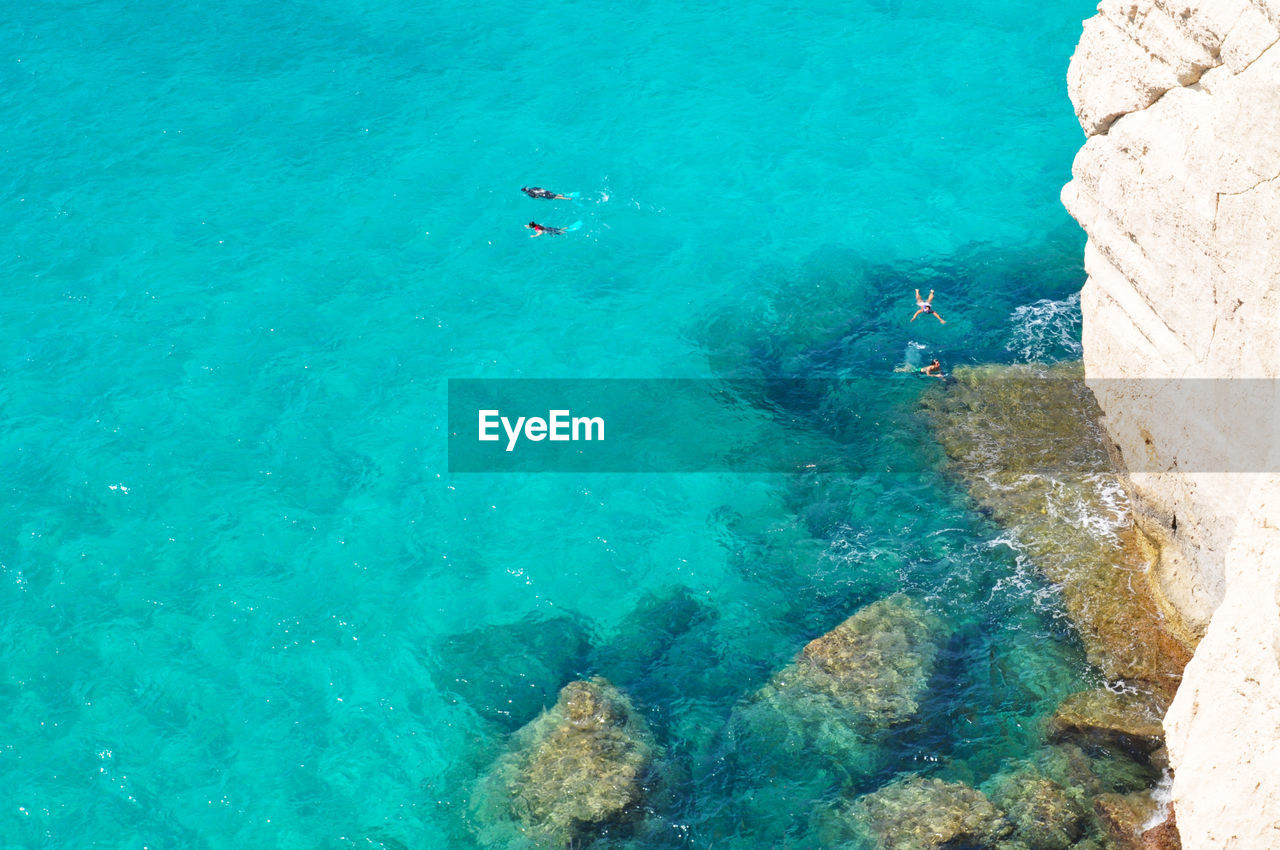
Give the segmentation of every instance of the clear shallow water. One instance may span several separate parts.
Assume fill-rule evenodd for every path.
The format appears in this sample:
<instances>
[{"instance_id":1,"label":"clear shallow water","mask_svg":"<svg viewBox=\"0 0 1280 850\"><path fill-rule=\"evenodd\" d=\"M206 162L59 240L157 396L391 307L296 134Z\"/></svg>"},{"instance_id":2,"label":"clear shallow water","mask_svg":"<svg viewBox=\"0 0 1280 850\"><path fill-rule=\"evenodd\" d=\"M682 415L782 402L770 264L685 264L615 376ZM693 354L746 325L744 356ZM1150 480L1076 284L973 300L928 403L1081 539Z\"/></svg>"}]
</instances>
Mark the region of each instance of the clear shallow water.
<instances>
[{"instance_id":1,"label":"clear shallow water","mask_svg":"<svg viewBox=\"0 0 1280 850\"><path fill-rule=\"evenodd\" d=\"M874 599L905 588L951 619L954 637L920 730L898 753L898 769L939 764L979 779L1030 746L1023 732L1088 674L1051 597L953 485L936 476L821 482L745 476L450 476L445 469L445 377L696 377L802 369L880 374L905 358L937 354L947 363L1071 357L1082 238L1056 201L1080 135L1065 97L1064 68L1089 4L989 3L972 7L900 1L803 7L765 3L410 8L388 4L52 4L3 10L3 222L0 446L9 541L0 548L0 689L8 722L0 744L0 835L13 847L466 846L466 783L500 748L509 729L457 694L454 677L539 664L516 622L564 613L584 637L583 675L648 593L684 588L702 612L631 684L688 777L663 815L692 845L781 834L804 814L742 809L758 777L725 774L719 729L734 705L815 636ZM934 287L948 324L907 323L913 286ZM516 191L525 184L583 193L579 204L533 202ZM571 237L528 239L528 219L584 227ZM450 649L487 630L494 640L469 655ZM809 329L803 346L777 329Z\"/></svg>"}]
</instances>

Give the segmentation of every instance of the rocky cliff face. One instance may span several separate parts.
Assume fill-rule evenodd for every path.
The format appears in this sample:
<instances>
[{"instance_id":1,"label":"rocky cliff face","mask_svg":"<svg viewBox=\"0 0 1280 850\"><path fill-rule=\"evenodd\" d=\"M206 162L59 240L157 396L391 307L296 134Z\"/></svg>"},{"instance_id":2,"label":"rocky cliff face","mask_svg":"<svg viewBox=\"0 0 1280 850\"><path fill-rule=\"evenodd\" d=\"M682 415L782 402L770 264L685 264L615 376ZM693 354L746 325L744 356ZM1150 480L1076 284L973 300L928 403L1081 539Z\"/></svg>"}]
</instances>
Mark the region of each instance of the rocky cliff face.
<instances>
[{"instance_id":1,"label":"rocky cliff face","mask_svg":"<svg viewBox=\"0 0 1280 850\"><path fill-rule=\"evenodd\" d=\"M1087 23L1068 75L1071 98L1088 139L1077 157L1062 200L1089 234L1084 261L1089 278L1083 292L1085 374L1106 416L1105 427L1130 475L1138 526L1148 545L1151 584L1172 627L1196 653L1165 724L1175 770L1174 799L1186 847L1280 848L1280 484L1275 380L1280 374L1280 0L1103 1Z\"/></svg>"}]
</instances>

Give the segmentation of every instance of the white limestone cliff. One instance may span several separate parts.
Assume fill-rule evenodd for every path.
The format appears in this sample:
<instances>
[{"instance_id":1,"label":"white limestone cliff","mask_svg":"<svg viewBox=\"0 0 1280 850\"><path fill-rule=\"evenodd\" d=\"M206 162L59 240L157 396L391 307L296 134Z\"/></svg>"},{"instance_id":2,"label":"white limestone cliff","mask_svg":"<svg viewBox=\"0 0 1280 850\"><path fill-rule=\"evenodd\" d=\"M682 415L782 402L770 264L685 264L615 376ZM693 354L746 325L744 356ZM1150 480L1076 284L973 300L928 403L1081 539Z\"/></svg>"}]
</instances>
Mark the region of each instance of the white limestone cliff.
<instances>
[{"instance_id":1,"label":"white limestone cliff","mask_svg":"<svg viewBox=\"0 0 1280 850\"><path fill-rule=\"evenodd\" d=\"M1085 372L1106 416L1107 431L1130 472L1139 529L1149 545L1151 584L1174 631L1197 650L1165 724L1175 771L1174 801L1185 847L1280 848L1280 532L1280 449L1280 402L1272 382L1280 372L1280 0L1208 0L1182 3L1104 0L1088 21L1068 73L1070 95L1087 137L1062 200L1089 235L1084 258L1089 278L1082 293Z\"/></svg>"},{"instance_id":2,"label":"white limestone cliff","mask_svg":"<svg viewBox=\"0 0 1280 850\"><path fill-rule=\"evenodd\" d=\"M1239 523L1227 556L1227 592L1189 666L1177 697L1165 720L1167 742L1175 759L1175 807L1184 847L1280 848L1280 592L1280 482L1273 479L1252 491L1249 509Z\"/></svg>"}]
</instances>

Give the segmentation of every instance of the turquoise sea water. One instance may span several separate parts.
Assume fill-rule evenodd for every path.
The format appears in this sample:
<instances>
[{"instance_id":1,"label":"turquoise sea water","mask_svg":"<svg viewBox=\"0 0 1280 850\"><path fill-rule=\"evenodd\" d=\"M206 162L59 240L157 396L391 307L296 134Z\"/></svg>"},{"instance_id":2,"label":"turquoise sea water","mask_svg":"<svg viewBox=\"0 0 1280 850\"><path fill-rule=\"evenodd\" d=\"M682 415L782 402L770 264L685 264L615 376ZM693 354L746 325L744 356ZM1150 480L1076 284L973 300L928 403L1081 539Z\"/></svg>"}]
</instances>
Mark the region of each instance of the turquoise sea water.
<instances>
[{"instance_id":1,"label":"turquoise sea water","mask_svg":"<svg viewBox=\"0 0 1280 850\"><path fill-rule=\"evenodd\" d=\"M655 378L807 373L886 375L902 360L938 355L947 364L1075 357L1083 238L1056 200L1081 137L1065 95L1065 65L1091 3L779 2L417 6L373 0L357 3L8 3L0 30L2 183L0 391L6 533L0 558L0 847L470 847L476 837L468 790L511 733L572 677L609 671L645 711L674 767L648 844L752 847L804 841L810 810L841 788L758 775L721 731L734 707L811 640L869 602L904 589L946 618L951 632L919 723L895 745L891 765L854 792L910 769L979 781L1035 745L1037 722L1091 675L1053 595L944 475L858 476L828 480L742 475L450 475L444 462L447 377ZM927 316L909 325L913 287L935 288L945 327ZM528 200L522 184L582 193L578 203ZM560 238L528 239L528 220L583 228Z\"/></svg>"}]
</instances>

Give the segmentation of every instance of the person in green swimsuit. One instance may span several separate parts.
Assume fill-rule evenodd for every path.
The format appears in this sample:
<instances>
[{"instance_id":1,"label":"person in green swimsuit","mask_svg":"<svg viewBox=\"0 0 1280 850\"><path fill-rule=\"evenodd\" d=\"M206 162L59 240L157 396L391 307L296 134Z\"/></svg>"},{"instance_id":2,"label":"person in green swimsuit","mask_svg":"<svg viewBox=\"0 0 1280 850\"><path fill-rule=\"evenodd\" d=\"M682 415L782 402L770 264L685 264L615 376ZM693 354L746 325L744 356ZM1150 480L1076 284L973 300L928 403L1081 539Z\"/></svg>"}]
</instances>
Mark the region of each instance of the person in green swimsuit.
<instances>
[{"instance_id":1,"label":"person in green swimsuit","mask_svg":"<svg viewBox=\"0 0 1280 850\"><path fill-rule=\"evenodd\" d=\"M909 373L927 375L941 378L944 377L941 370L941 365L939 360L935 358L927 365L916 367L906 364L895 367L894 371L901 373Z\"/></svg>"}]
</instances>

